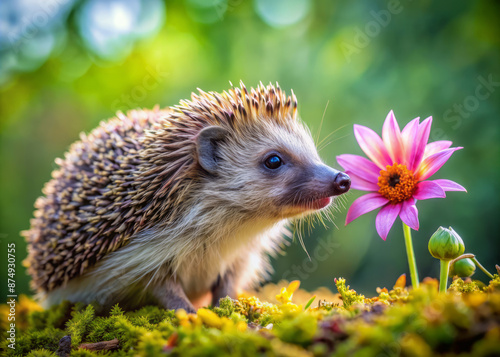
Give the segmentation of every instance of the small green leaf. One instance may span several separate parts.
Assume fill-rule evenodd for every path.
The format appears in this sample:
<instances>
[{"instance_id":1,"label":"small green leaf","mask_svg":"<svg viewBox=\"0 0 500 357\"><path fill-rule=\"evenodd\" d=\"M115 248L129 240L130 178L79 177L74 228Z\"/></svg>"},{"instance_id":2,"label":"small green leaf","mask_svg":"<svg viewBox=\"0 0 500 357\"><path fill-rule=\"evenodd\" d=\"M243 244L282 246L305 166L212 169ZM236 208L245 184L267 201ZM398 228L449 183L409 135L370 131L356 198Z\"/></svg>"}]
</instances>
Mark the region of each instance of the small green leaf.
<instances>
[{"instance_id":1,"label":"small green leaf","mask_svg":"<svg viewBox=\"0 0 500 357\"><path fill-rule=\"evenodd\" d=\"M311 297L306 304L304 308L304 310L307 310L311 305L315 299L316 297L316 295L315 295Z\"/></svg>"}]
</instances>

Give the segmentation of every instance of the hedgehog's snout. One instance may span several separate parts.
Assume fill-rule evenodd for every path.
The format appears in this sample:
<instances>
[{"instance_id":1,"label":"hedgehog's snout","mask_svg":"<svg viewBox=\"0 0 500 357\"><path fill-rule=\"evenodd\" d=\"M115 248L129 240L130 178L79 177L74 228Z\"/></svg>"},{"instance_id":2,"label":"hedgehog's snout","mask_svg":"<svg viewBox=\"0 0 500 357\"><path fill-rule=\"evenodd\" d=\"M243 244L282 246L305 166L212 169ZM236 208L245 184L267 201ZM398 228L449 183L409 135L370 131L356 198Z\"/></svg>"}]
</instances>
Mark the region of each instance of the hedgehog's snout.
<instances>
[{"instance_id":1,"label":"hedgehog's snout","mask_svg":"<svg viewBox=\"0 0 500 357\"><path fill-rule=\"evenodd\" d=\"M343 172L338 172L332 184L332 188L335 193L335 195L339 195L345 193L350 189L351 183L350 177L345 173Z\"/></svg>"},{"instance_id":2,"label":"hedgehog's snout","mask_svg":"<svg viewBox=\"0 0 500 357\"><path fill-rule=\"evenodd\" d=\"M351 182L350 177L345 173L334 169L326 165L322 164L316 168L316 174L317 182L326 189L326 194L331 197L332 196L337 196L347 192L350 188Z\"/></svg>"}]
</instances>

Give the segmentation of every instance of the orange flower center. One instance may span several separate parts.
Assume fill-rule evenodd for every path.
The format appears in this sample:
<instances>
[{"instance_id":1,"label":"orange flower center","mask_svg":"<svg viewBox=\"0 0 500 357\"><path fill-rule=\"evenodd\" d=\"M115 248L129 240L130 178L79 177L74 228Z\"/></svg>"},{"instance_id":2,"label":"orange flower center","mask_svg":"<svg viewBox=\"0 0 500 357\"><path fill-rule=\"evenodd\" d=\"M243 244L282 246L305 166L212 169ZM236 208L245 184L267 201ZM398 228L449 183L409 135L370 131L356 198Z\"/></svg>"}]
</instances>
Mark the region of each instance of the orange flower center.
<instances>
[{"instance_id":1,"label":"orange flower center","mask_svg":"<svg viewBox=\"0 0 500 357\"><path fill-rule=\"evenodd\" d=\"M407 169L406 165L396 164L391 166L387 165L385 170L381 170L378 180L378 185L380 188L378 192L384 197L391 201L391 203L398 203L406 200L412 197L416 187L417 181L414 177L413 172Z\"/></svg>"}]
</instances>

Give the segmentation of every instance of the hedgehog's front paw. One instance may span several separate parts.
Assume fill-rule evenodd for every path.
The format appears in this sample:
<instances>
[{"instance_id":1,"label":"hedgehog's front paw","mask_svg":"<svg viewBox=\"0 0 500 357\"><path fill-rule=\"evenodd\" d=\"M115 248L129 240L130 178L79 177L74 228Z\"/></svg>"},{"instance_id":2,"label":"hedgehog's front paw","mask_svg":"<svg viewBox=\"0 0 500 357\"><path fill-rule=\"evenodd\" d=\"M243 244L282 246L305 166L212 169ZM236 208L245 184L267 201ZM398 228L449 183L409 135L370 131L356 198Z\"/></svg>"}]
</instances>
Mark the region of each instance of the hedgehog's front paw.
<instances>
[{"instance_id":1,"label":"hedgehog's front paw","mask_svg":"<svg viewBox=\"0 0 500 357\"><path fill-rule=\"evenodd\" d=\"M187 312L185 313L192 314L196 314L196 312L197 312L195 308L191 306L191 307L182 308Z\"/></svg>"},{"instance_id":2,"label":"hedgehog's front paw","mask_svg":"<svg viewBox=\"0 0 500 357\"><path fill-rule=\"evenodd\" d=\"M164 299L159 299L161 304L165 309L170 310L177 310L182 309L186 311L188 313L196 313L196 310L192 303L186 298L181 298L167 293L167 294Z\"/></svg>"},{"instance_id":3,"label":"hedgehog's front paw","mask_svg":"<svg viewBox=\"0 0 500 357\"><path fill-rule=\"evenodd\" d=\"M176 311L181 309L185 311L188 313L196 314L196 310L192 304L188 301L182 301L184 302L178 301L169 301L171 302L165 305L164 304L164 308L170 310L176 310Z\"/></svg>"},{"instance_id":4,"label":"hedgehog's front paw","mask_svg":"<svg viewBox=\"0 0 500 357\"><path fill-rule=\"evenodd\" d=\"M177 310L182 309L189 313L196 313L196 310L193 305L189 300L186 295L179 283L172 280L168 280L164 283L156 286L151 291L158 301L158 303L166 309L172 309Z\"/></svg>"}]
</instances>

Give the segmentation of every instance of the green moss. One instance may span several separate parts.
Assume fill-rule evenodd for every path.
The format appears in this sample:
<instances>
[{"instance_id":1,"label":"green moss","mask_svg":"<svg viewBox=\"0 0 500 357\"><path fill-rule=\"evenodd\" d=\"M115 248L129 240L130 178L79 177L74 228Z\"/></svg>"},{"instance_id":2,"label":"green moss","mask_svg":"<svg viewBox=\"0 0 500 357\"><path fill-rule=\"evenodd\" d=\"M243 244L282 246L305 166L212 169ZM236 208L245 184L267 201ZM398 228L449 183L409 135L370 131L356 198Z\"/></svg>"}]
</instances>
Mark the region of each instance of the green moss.
<instances>
[{"instance_id":1,"label":"green moss","mask_svg":"<svg viewBox=\"0 0 500 357\"><path fill-rule=\"evenodd\" d=\"M438 293L436 281L428 280L415 290L409 290L399 285L394 290L378 289L378 296L368 299L346 286L345 279L336 279L336 285L345 306L327 302L306 310L288 301L277 305L263 302L253 296L236 300L222 299L218 308L201 309L196 316L149 306L126 313L117 305L104 315L96 316L94 307L64 303L45 311L37 311L33 302L25 302L26 322L17 332L16 350L8 349L4 339L0 345L5 356L55 356L59 340L66 335L71 335L73 348L72 356L157 356L161 355L180 356L352 356L393 355L416 356L456 356L460 355L491 356L499 354L500 326L500 279L496 276L485 289L474 282L454 281L447 294ZM112 340L119 339L119 349L106 352L93 352L78 348L81 344Z\"/></svg>"},{"instance_id":2,"label":"green moss","mask_svg":"<svg viewBox=\"0 0 500 357\"><path fill-rule=\"evenodd\" d=\"M498 291L496 292L500 291L500 276L497 274L495 274L493 279L490 282L488 287L486 287L486 291L491 292Z\"/></svg>"},{"instance_id":3,"label":"green moss","mask_svg":"<svg viewBox=\"0 0 500 357\"><path fill-rule=\"evenodd\" d=\"M214 328L205 328L193 330L183 328L179 330L178 344L170 350L171 356L180 356L184 357L197 356L256 356L272 350L271 342L261 334L254 332L242 332L237 330L227 331L224 332Z\"/></svg>"},{"instance_id":4,"label":"green moss","mask_svg":"<svg viewBox=\"0 0 500 357\"><path fill-rule=\"evenodd\" d=\"M271 324L274 325L278 325L281 321L274 315L270 313L264 312L262 315L261 313L259 317L258 315L258 323L262 325L263 326L267 326Z\"/></svg>"},{"instance_id":5,"label":"green moss","mask_svg":"<svg viewBox=\"0 0 500 357\"><path fill-rule=\"evenodd\" d=\"M125 317L119 317L115 324L117 336L119 336L120 345L123 350L127 350L135 348L139 341L149 330L142 326L138 326L133 323Z\"/></svg>"},{"instance_id":6,"label":"green moss","mask_svg":"<svg viewBox=\"0 0 500 357\"><path fill-rule=\"evenodd\" d=\"M111 354L109 353L95 352L84 349L78 349L71 352L71 357L90 357L105 356Z\"/></svg>"},{"instance_id":7,"label":"green moss","mask_svg":"<svg viewBox=\"0 0 500 357\"><path fill-rule=\"evenodd\" d=\"M224 317L230 317L235 311L235 307L233 302L231 298L230 297L226 297L219 300L219 307L217 307L213 308L214 312L216 312L219 316Z\"/></svg>"},{"instance_id":8,"label":"green moss","mask_svg":"<svg viewBox=\"0 0 500 357\"><path fill-rule=\"evenodd\" d=\"M54 327L49 327L42 330L38 330L30 329L29 332L24 332L18 331L16 335L16 349L11 349L6 346L6 344L2 343L2 348L5 352L5 356L25 356L32 351L36 349L44 349L48 351L56 351L58 347L58 341L66 334L63 330L52 328Z\"/></svg>"},{"instance_id":9,"label":"green moss","mask_svg":"<svg viewBox=\"0 0 500 357\"><path fill-rule=\"evenodd\" d=\"M337 278L339 279L335 279L335 284L343 302L343 307L348 310L355 303L363 303L365 298L363 295L358 294L348 286L346 287L345 279L341 278Z\"/></svg>"},{"instance_id":10,"label":"green moss","mask_svg":"<svg viewBox=\"0 0 500 357\"><path fill-rule=\"evenodd\" d=\"M92 321L91 326L87 335L85 335L85 342L93 342L106 341L111 340L115 338L122 339L123 332L121 334L117 327L117 322L120 318L115 316L110 316L109 318L99 317Z\"/></svg>"},{"instance_id":11,"label":"green moss","mask_svg":"<svg viewBox=\"0 0 500 357\"><path fill-rule=\"evenodd\" d=\"M480 290L477 284L473 281L466 282L460 278L456 278L458 279L453 280L448 290L457 293L464 293L479 292Z\"/></svg>"},{"instance_id":12,"label":"green moss","mask_svg":"<svg viewBox=\"0 0 500 357\"><path fill-rule=\"evenodd\" d=\"M68 333L71 337L72 341L72 346L75 347L79 346L80 344L91 330L93 323L95 315L94 307L92 305L88 305L85 310L81 311L77 311L73 313L73 317L67 324L67 329Z\"/></svg>"},{"instance_id":13,"label":"green moss","mask_svg":"<svg viewBox=\"0 0 500 357\"><path fill-rule=\"evenodd\" d=\"M292 318L283 320L281 323L277 325L274 331L277 337L286 342L297 344L304 346L310 345L317 331L317 320L314 316L306 314L300 314Z\"/></svg>"},{"instance_id":14,"label":"green moss","mask_svg":"<svg viewBox=\"0 0 500 357\"><path fill-rule=\"evenodd\" d=\"M43 349L36 349L27 354L26 357L56 357L56 354L53 352Z\"/></svg>"},{"instance_id":15,"label":"green moss","mask_svg":"<svg viewBox=\"0 0 500 357\"><path fill-rule=\"evenodd\" d=\"M166 319L172 320L175 316L175 312L162 309L156 306L147 306L132 312L126 312L126 316L131 320L142 317L146 317L148 323L153 325L157 324ZM116 308L119 309L117 305Z\"/></svg>"},{"instance_id":16,"label":"green moss","mask_svg":"<svg viewBox=\"0 0 500 357\"><path fill-rule=\"evenodd\" d=\"M148 331L142 335L140 341L137 346L137 350L141 356L158 356L164 353L164 349L168 342L164 335L159 331Z\"/></svg>"}]
</instances>

